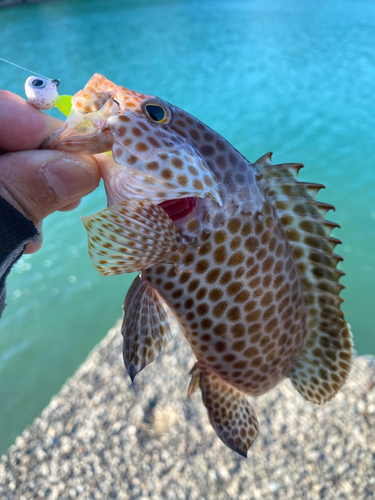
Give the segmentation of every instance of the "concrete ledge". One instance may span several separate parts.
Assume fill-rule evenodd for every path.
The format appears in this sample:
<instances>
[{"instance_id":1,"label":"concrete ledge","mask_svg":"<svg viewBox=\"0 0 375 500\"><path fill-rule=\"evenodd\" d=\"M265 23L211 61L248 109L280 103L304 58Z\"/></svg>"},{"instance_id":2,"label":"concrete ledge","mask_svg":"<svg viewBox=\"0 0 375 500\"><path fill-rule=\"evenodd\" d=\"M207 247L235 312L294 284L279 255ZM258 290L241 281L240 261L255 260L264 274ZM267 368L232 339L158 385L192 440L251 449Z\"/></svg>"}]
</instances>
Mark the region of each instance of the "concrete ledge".
<instances>
[{"instance_id":1,"label":"concrete ledge","mask_svg":"<svg viewBox=\"0 0 375 500\"><path fill-rule=\"evenodd\" d=\"M375 489L375 359L371 357L357 357L349 381L335 399L321 407L305 402L287 381L253 403L260 421L260 433L246 460L227 449L212 431L198 393L187 399L188 371L194 363L192 352L180 334L176 334L167 351L137 377L133 387L124 371L122 359L122 341L118 326L111 330L73 377L53 399L40 418L18 438L0 464L0 499L56 499L147 499L240 499L372 499Z\"/></svg>"}]
</instances>

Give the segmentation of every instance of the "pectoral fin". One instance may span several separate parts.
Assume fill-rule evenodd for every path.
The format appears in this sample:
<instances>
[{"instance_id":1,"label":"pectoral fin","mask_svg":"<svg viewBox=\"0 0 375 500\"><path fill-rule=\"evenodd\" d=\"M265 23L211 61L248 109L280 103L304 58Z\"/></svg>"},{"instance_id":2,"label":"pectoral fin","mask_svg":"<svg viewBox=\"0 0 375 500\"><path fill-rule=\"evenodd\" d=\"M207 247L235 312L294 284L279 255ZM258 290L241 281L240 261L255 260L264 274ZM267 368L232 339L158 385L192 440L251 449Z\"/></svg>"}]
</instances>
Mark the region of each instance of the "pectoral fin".
<instances>
[{"instance_id":1,"label":"pectoral fin","mask_svg":"<svg viewBox=\"0 0 375 500\"><path fill-rule=\"evenodd\" d=\"M124 304L124 317L121 329L124 341L123 346L123 355L126 369L133 382L136 374L155 359L161 353L172 336L171 330L168 317L163 306L162 299L153 286L147 280L137 277L134 281L127 294Z\"/></svg>"},{"instance_id":2,"label":"pectoral fin","mask_svg":"<svg viewBox=\"0 0 375 500\"><path fill-rule=\"evenodd\" d=\"M246 458L248 449L252 444L257 436L258 426L258 422L255 411L245 395L225 382L219 377L210 371L202 370L196 365L191 372L192 378L189 388L188 395L195 391L199 383L201 390L203 403L207 410L209 419L211 424L219 438L229 447Z\"/></svg>"},{"instance_id":3,"label":"pectoral fin","mask_svg":"<svg viewBox=\"0 0 375 500\"><path fill-rule=\"evenodd\" d=\"M101 211L94 215L82 218L88 234L89 255L92 259L93 265L101 275L114 275L143 270L161 263L171 264L178 261L187 247L182 239L172 221L165 211L157 205L153 205L137 200L128 200Z\"/></svg>"}]
</instances>

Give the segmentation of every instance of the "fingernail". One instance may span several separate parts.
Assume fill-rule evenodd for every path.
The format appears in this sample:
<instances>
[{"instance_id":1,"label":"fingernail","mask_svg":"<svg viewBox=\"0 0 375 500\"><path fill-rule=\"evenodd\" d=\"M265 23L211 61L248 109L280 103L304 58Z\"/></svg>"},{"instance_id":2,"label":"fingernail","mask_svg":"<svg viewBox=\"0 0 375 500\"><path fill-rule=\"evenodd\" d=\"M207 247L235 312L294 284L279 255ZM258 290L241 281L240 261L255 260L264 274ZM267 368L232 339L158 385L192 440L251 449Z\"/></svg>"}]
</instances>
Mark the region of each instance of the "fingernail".
<instances>
[{"instance_id":1,"label":"fingernail","mask_svg":"<svg viewBox=\"0 0 375 500\"><path fill-rule=\"evenodd\" d=\"M94 187L94 182L89 165L85 166L84 162L77 162L66 159L60 159L47 164L42 170L47 180L49 185L53 188L57 195L63 199L77 198L85 195L92 191Z\"/></svg>"}]
</instances>

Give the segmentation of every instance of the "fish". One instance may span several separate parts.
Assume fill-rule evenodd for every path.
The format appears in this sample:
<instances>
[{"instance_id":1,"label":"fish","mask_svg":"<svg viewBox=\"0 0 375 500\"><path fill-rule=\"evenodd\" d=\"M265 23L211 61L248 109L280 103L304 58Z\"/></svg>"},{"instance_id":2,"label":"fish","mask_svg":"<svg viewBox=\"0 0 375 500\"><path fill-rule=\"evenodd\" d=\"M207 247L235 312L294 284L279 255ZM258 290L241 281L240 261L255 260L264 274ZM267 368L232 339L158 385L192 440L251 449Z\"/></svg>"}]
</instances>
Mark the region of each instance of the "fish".
<instances>
[{"instance_id":1,"label":"fish","mask_svg":"<svg viewBox=\"0 0 375 500\"><path fill-rule=\"evenodd\" d=\"M336 267L343 259L333 251L339 242L330 232L340 226L325 219L326 213L335 207L315 199L323 184L298 181L297 176L303 165L299 163L273 164L270 152L252 164L216 132L188 113L158 97L129 90L96 73L73 98L71 111L64 125L44 142L43 148L94 155L100 166L108 200L108 207L82 219L87 231L89 252L94 266L103 276L138 272L125 297L122 327L124 363L131 380L161 353L173 335L168 313L175 317L196 358L190 373L189 396L199 389L211 424L217 435L228 447L245 457L258 434L259 422L249 397L260 397L288 377L305 400L318 404L328 402L346 382L352 364L353 344L351 331L342 311L340 293L344 286L338 282L344 273Z\"/></svg>"}]
</instances>

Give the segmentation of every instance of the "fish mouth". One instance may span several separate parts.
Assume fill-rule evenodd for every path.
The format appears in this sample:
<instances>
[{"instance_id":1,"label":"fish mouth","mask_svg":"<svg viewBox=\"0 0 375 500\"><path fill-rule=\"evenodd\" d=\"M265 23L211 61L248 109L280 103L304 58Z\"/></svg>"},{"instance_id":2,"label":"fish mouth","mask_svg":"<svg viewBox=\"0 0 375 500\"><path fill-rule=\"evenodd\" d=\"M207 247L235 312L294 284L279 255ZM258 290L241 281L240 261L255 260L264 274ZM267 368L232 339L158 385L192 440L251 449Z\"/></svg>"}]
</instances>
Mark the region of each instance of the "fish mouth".
<instances>
[{"instance_id":1,"label":"fish mouth","mask_svg":"<svg viewBox=\"0 0 375 500\"><path fill-rule=\"evenodd\" d=\"M164 201L158 205L164 210L174 223L180 221L184 219L190 215L195 211L197 203L197 197L187 197L185 198L175 199Z\"/></svg>"}]
</instances>

